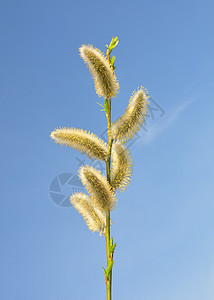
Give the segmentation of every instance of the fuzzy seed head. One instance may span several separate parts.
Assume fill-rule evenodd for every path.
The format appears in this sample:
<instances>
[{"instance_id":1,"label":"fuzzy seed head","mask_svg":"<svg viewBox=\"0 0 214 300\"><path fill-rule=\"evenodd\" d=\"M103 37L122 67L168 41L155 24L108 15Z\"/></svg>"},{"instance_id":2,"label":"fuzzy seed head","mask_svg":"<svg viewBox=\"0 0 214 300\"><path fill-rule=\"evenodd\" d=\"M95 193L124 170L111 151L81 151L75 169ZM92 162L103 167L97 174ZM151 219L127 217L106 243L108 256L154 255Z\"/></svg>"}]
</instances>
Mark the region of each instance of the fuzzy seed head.
<instances>
[{"instance_id":1,"label":"fuzzy seed head","mask_svg":"<svg viewBox=\"0 0 214 300\"><path fill-rule=\"evenodd\" d=\"M111 184L114 189L117 189L121 191L124 191L130 182L133 171L133 160L130 152L125 146L118 142L117 142L113 144L112 151L112 158L111 179Z\"/></svg>"},{"instance_id":2,"label":"fuzzy seed head","mask_svg":"<svg viewBox=\"0 0 214 300\"><path fill-rule=\"evenodd\" d=\"M105 232L106 223L106 219L104 214L92 204L90 197L84 193L74 193L74 194L70 196L70 202L74 207L83 217L87 225L92 232L96 231L100 232L100 235Z\"/></svg>"},{"instance_id":3,"label":"fuzzy seed head","mask_svg":"<svg viewBox=\"0 0 214 300\"><path fill-rule=\"evenodd\" d=\"M79 176L83 184L86 188L91 197L94 206L101 210L101 211L105 213L109 211L107 210L112 210L115 206L116 200L115 196L105 176L98 170L86 165L87 166L82 166L79 171Z\"/></svg>"},{"instance_id":4,"label":"fuzzy seed head","mask_svg":"<svg viewBox=\"0 0 214 300\"><path fill-rule=\"evenodd\" d=\"M119 90L119 84L113 69L111 68L109 63L107 59L103 53L98 49L94 47L91 45L83 45L79 48L80 54L80 55L88 66L91 74L94 80L96 92L97 93L99 97L109 98L111 97L115 97Z\"/></svg>"},{"instance_id":5,"label":"fuzzy seed head","mask_svg":"<svg viewBox=\"0 0 214 300\"><path fill-rule=\"evenodd\" d=\"M111 135L112 138L124 143L131 139L140 129L142 126L145 120L148 110L149 103L147 94L142 86L141 88L136 91L134 91L132 97L131 97L127 108L124 114L118 119L116 121L112 126Z\"/></svg>"},{"instance_id":6,"label":"fuzzy seed head","mask_svg":"<svg viewBox=\"0 0 214 300\"><path fill-rule=\"evenodd\" d=\"M83 153L84 153L90 157L88 158L93 158L101 160L106 160L108 156L108 151L106 143L102 140L92 133L82 130L84 129L68 128L59 128L52 132L50 136L57 143L71 147L76 150L78 150Z\"/></svg>"}]
</instances>

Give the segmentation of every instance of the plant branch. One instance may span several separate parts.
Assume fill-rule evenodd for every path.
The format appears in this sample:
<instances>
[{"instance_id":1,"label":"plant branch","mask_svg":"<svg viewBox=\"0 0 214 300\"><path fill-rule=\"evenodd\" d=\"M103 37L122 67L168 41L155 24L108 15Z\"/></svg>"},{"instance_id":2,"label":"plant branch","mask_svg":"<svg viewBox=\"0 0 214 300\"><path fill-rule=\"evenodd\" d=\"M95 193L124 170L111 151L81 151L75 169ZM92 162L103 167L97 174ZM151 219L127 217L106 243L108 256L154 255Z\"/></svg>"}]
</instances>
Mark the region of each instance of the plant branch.
<instances>
[{"instance_id":1,"label":"plant branch","mask_svg":"<svg viewBox=\"0 0 214 300\"><path fill-rule=\"evenodd\" d=\"M109 97L108 102L108 112L106 113L107 117L108 125L108 149L109 155L106 164L107 179L110 185L110 176L111 158L112 140L110 136L111 134L111 100ZM109 267L111 263L112 266L110 243L110 210L109 210L106 216L106 231L105 235L106 241L106 245L107 263L107 270ZM111 268L108 276L106 276L106 286L107 296L107 300L111 300L111 283L112 271Z\"/></svg>"},{"instance_id":2,"label":"plant branch","mask_svg":"<svg viewBox=\"0 0 214 300\"><path fill-rule=\"evenodd\" d=\"M110 233L110 209L106 215L106 230L105 234L106 242L107 266L106 272L105 273L105 277L107 296L107 300L111 300L111 296L112 276L113 258L113 254L116 244L115 244L114 248L112 244L113 242L113 237L111 240ZM113 140L111 137L111 98L107 98L109 99L105 99L105 108L108 126L108 158L106 162L106 166L107 180L111 186L111 156ZM107 59L111 67L111 61L110 54L113 48L117 45L118 41L117 37L114 39L113 37L114 45L110 44L111 47L107 47Z\"/></svg>"}]
</instances>

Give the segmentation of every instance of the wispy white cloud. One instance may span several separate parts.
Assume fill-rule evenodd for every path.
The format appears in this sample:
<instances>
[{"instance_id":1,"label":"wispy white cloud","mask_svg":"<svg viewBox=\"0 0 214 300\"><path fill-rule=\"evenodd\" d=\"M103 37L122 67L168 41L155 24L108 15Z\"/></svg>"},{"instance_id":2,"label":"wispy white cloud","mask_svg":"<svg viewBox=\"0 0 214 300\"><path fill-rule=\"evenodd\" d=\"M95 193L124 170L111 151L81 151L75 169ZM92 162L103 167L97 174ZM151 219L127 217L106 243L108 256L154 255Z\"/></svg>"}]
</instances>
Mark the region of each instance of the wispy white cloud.
<instances>
[{"instance_id":1,"label":"wispy white cloud","mask_svg":"<svg viewBox=\"0 0 214 300\"><path fill-rule=\"evenodd\" d=\"M194 102L194 100L188 100L183 103L176 108L168 118L164 117L161 121L158 122L153 124L149 124L148 129L147 127L147 132L144 133L142 141L144 145L148 145L152 143L155 139L169 127L172 125L172 124L178 117L188 106Z\"/></svg>"}]
</instances>

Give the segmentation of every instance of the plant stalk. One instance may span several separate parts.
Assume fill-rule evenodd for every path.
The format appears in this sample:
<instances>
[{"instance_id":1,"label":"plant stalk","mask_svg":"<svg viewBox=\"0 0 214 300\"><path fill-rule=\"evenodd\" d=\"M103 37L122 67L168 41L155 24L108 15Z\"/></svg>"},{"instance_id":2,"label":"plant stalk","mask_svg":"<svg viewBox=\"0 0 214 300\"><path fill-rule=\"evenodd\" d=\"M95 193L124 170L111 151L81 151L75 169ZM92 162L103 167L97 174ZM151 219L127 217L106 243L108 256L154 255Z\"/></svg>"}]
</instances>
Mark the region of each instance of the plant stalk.
<instances>
[{"instance_id":1,"label":"plant stalk","mask_svg":"<svg viewBox=\"0 0 214 300\"><path fill-rule=\"evenodd\" d=\"M108 159L106 163L106 166L107 180L111 186L110 178L111 162L111 157L112 145L113 141L111 138L111 98L107 98L108 104L108 111L106 112L108 127ZM110 252L110 226L110 210L109 210L106 215L106 230L105 235L106 241L106 245L107 265L107 269L112 259L113 261L113 253ZM112 278L112 269L109 274L108 279L106 275L105 277L106 285L107 296L107 300L111 300L111 296ZM110 65L111 65L111 60L110 56L111 50L110 52L108 48L107 51L107 59Z\"/></svg>"},{"instance_id":2,"label":"plant stalk","mask_svg":"<svg viewBox=\"0 0 214 300\"><path fill-rule=\"evenodd\" d=\"M107 180L109 183L110 185L110 177L111 157L111 152L113 139L112 141L111 136L111 100L109 97L108 102L108 110L106 116L107 114L108 128L108 150L109 154L108 159L106 163ZM111 256L110 249L110 210L109 210L106 215L106 230L105 235L106 241L106 245L107 265L107 269L109 265L112 258ZM108 279L106 275L106 284L107 300L111 300L111 296L112 276L112 270L109 274Z\"/></svg>"}]
</instances>

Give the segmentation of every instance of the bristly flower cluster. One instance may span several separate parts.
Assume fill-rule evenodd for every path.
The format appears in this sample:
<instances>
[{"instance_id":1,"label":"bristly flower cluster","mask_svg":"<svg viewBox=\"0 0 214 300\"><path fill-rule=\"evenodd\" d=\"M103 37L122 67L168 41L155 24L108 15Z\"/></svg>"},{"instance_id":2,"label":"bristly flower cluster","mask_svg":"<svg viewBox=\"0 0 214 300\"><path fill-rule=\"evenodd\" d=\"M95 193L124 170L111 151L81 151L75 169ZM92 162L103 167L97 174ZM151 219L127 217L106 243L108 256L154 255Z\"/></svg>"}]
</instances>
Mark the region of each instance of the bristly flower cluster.
<instances>
[{"instance_id":1,"label":"bristly flower cluster","mask_svg":"<svg viewBox=\"0 0 214 300\"><path fill-rule=\"evenodd\" d=\"M148 97L142 86L139 90L133 92L133 94L131 98L130 99L129 104L124 114L118 119L116 121L112 126L111 137L116 140L123 142L123 143L128 141L129 140L139 131L143 124L145 120L147 114L149 102Z\"/></svg>"},{"instance_id":2,"label":"bristly flower cluster","mask_svg":"<svg viewBox=\"0 0 214 300\"><path fill-rule=\"evenodd\" d=\"M93 167L85 165L86 166L82 166L79 170L79 176L83 184L86 188L91 197L93 204L103 212L108 212L108 210L112 210L115 207L116 203L116 199L111 187L106 178L99 170L93 168Z\"/></svg>"},{"instance_id":3,"label":"bristly flower cluster","mask_svg":"<svg viewBox=\"0 0 214 300\"><path fill-rule=\"evenodd\" d=\"M130 182L133 170L133 160L130 152L125 146L118 142L113 143L112 152L112 158L111 179L111 184L114 189L117 189L121 191L124 191Z\"/></svg>"},{"instance_id":4,"label":"bristly flower cluster","mask_svg":"<svg viewBox=\"0 0 214 300\"><path fill-rule=\"evenodd\" d=\"M119 90L119 84L117 80L116 76L107 59L104 55L99 49L95 48L91 45L82 45L79 50L80 51L80 55L88 66L92 76L94 80L96 92L97 92L98 96L102 97L107 98L115 97Z\"/></svg>"},{"instance_id":5,"label":"bristly flower cluster","mask_svg":"<svg viewBox=\"0 0 214 300\"><path fill-rule=\"evenodd\" d=\"M108 150L105 142L92 133L82 130L84 129L68 128L62 128L58 129L57 129L51 133L51 138L57 143L71 147L84 153L90 158L100 159L105 161L107 159L108 155Z\"/></svg>"},{"instance_id":6,"label":"bristly flower cluster","mask_svg":"<svg viewBox=\"0 0 214 300\"><path fill-rule=\"evenodd\" d=\"M108 232L110 215L110 211L116 206L116 200L115 191L124 191L130 182L133 170L133 162L130 151L123 145L137 133L144 123L148 110L149 101L146 90L142 87L136 91L134 91L127 108L124 114L111 125L111 98L116 96L119 91L119 84L114 72L115 68L115 56L111 57L111 53L118 43L118 38L114 36L111 42L107 47L107 57L98 49L90 45L83 45L79 48L80 56L88 66L94 80L96 92L99 96L105 98L104 105L100 104L105 112L108 120L108 145L101 139L94 134L82 129L70 128L61 128L54 130L51 134L51 138L57 143L68 146L85 154L91 159L97 159L106 162L107 172L107 177L98 170L86 165L81 167L79 171L79 176L89 195L82 193L74 193L70 198L70 202L79 212L83 217L90 230L102 233Z\"/></svg>"},{"instance_id":7,"label":"bristly flower cluster","mask_svg":"<svg viewBox=\"0 0 214 300\"><path fill-rule=\"evenodd\" d=\"M105 233L106 221L105 215L98 209L95 207L91 201L90 197L84 193L74 193L70 198L70 202L75 208L83 217L87 225L92 232L97 231L101 233L99 234Z\"/></svg>"}]
</instances>

